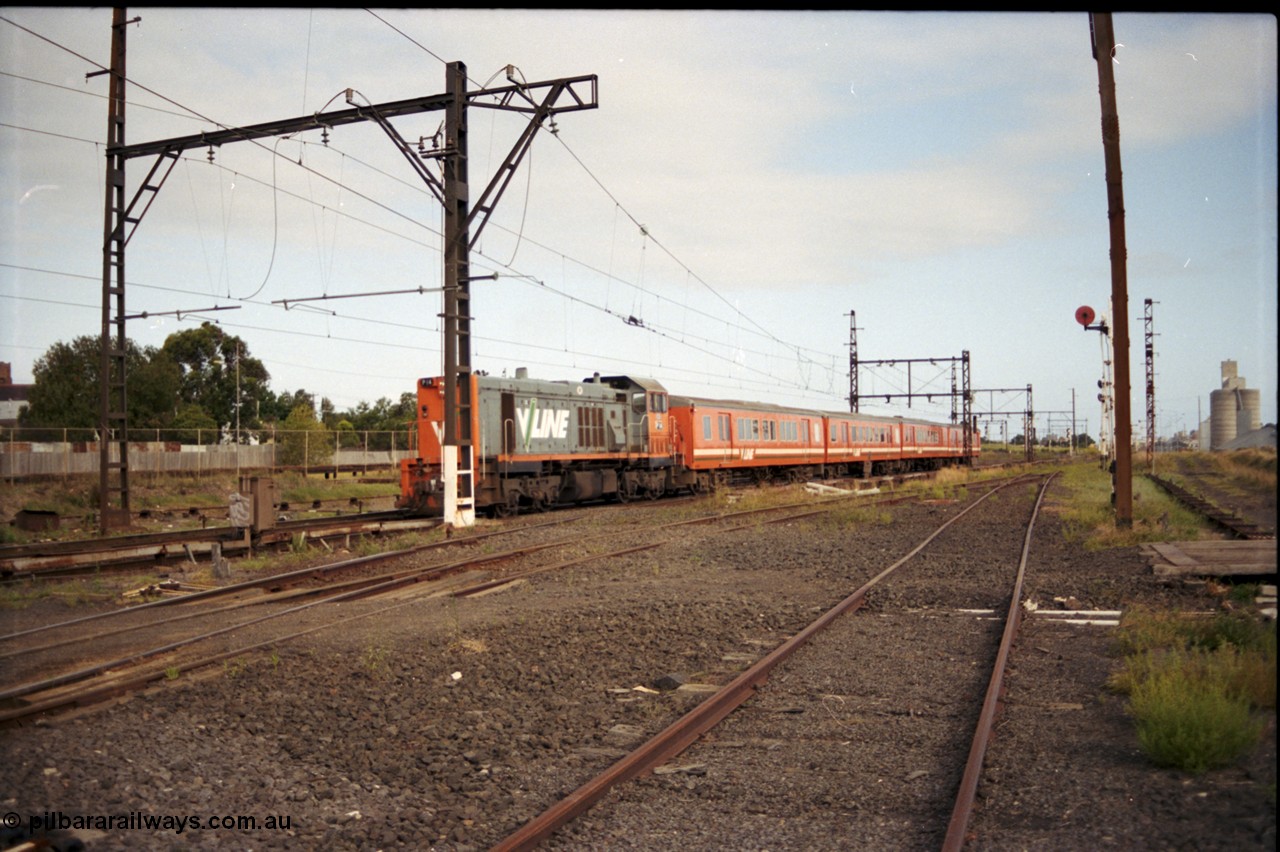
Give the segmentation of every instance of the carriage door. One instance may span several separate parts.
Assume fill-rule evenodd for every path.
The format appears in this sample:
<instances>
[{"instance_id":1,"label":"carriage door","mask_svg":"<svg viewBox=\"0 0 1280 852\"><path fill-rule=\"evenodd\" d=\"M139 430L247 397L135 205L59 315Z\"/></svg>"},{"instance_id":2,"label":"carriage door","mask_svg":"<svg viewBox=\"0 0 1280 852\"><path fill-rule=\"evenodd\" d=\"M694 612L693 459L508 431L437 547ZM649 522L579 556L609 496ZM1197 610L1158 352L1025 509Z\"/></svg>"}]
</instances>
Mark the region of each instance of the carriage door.
<instances>
[{"instance_id":1,"label":"carriage door","mask_svg":"<svg viewBox=\"0 0 1280 852\"><path fill-rule=\"evenodd\" d=\"M670 425L667 415L668 403L666 394L660 392L648 393L649 403L650 441L651 453L658 455L667 455L671 452Z\"/></svg>"},{"instance_id":2,"label":"carriage door","mask_svg":"<svg viewBox=\"0 0 1280 852\"><path fill-rule=\"evenodd\" d=\"M503 392L500 399L500 413L502 425L501 433L502 439L501 455L509 458L517 449L516 425L516 416L514 394L509 392Z\"/></svg>"},{"instance_id":3,"label":"carriage door","mask_svg":"<svg viewBox=\"0 0 1280 852\"><path fill-rule=\"evenodd\" d=\"M631 397L630 423L628 431L629 445L628 449L632 452L644 453L648 451L648 438L647 395L643 390L632 392Z\"/></svg>"}]
</instances>

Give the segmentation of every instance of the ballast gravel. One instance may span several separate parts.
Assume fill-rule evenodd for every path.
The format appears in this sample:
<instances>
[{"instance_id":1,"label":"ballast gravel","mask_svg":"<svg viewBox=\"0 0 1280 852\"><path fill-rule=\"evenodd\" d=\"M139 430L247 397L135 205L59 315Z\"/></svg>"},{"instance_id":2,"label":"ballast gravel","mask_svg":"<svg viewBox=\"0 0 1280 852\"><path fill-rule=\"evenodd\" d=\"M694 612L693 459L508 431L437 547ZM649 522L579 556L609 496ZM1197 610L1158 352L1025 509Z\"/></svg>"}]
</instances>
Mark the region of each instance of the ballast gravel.
<instances>
[{"instance_id":1,"label":"ballast gravel","mask_svg":"<svg viewBox=\"0 0 1280 852\"><path fill-rule=\"evenodd\" d=\"M702 525L648 532L655 549L549 571L494 593L474 598L403 596L398 607L197 674L180 676L117 704L0 734L6 842L18 840L35 819L62 827L94 849L486 849L495 844L661 729L895 560L967 503L846 509L729 532ZM1004 611L1008 590L992 579L1015 559L1034 494L1021 487L958 522L855 613L845 617L775 674L756 697L659 773L622 786L545 845L557 849L918 849L938 845L972 726L985 683L978 661L993 650L1002 625L977 610ZM1275 717L1256 753L1238 766L1195 777L1152 767L1141 756L1121 698L1107 691L1109 629L1065 625L1030 615L1013 657L1004 712L987 762L967 846L974 849L1274 849ZM1205 610L1217 604L1199 584L1158 584L1136 548L1088 553L1068 544L1054 513L1051 500L1033 538L1025 595L1048 610L1071 598L1083 609L1119 609L1146 604ZM595 536L630 536L691 510L658 503L594 509L572 524L586 554ZM335 606L332 620L387 607L386 600Z\"/></svg>"}]
</instances>

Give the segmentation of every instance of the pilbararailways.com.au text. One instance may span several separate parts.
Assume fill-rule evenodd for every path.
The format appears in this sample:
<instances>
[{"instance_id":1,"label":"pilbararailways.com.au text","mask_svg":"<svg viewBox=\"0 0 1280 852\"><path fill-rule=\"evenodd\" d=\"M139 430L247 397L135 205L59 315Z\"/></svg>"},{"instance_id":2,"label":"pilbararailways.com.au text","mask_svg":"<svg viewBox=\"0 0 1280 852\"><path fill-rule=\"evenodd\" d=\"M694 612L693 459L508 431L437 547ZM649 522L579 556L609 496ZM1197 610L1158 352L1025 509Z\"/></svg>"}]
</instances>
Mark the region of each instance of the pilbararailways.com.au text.
<instances>
[{"instance_id":1,"label":"pilbararailways.com.au text","mask_svg":"<svg viewBox=\"0 0 1280 852\"><path fill-rule=\"evenodd\" d=\"M57 830L140 831L168 831L178 834L193 830L274 831L291 829L291 817L287 815L270 815L262 817L242 815L195 815L151 814L135 811L119 814L70 814L60 811L47 811L39 814L28 814L25 821L28 831L32 833ZM9 813L2 819L6 827L14 828L23 820L15 813Z\"/></svg>"}]
</instances>

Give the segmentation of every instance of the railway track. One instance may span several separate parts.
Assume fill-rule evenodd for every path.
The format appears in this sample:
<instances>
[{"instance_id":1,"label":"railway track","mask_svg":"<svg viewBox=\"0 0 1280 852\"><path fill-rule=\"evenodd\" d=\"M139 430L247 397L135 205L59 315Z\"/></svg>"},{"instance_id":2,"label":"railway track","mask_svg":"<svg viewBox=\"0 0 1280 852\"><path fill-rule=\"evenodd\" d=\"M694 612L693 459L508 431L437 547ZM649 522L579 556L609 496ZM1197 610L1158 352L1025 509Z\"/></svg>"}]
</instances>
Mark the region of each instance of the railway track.
<instances>
[{"instance_id":1,"label":"railway track","mask_svg":"<svg viewBox=\"0 0 1280 852\"><path fill-rule=\"evenodd\" d=\"M400 564L431 551L472 547L517 530L507 529L411 547L258 578L226 586L28 628L0 636L0 661L5 661L5 685L0 688L0 725L15 724L68 707L82 707L141 688L163 677L172 677L315 632L290 626L275 630L263 640L225 644L216 651L191 652L194 647L243 633L263 623L286 619L324 607L385 594L418 583L443 580L455 574L472 572L489 563L513 559L553 544L534 545L418 566ZM229 617L250 608L267 610L266 614L255 612L228 624ZM570 518L518 528L526 533L530 526L558 526L575 520ZM338 622L327 620L316 629L335 627ZM144 640L122 637L146 633ZM376 611L359 614L358 618L378 615Z\"/></svg>"},{"instance_id":2,"label":"railway track","mask_svg":"<svg viewBox=\"0 0 1280 852\"><path fill-rule=\"evenodd\" d=\"M1274 528L1268 529L1249 521L1230 511L1223 509L1193 492L1168 479L1147 473L1149 479L1185 506L1203 516L1219 528L1235 538L1246 540L1268 540L1276 538Z\"/></svg>"},{"instance_id":3,"label":"railway track","mask_svg":"<svg viewBox=\"0 0 1280 852\"><path fill-rule=\"evenodd\" d=\"M759 848L806 846L807 832L817 828L813 841L821 846L840 832L823 821L848 819L867 789L842 785L848 774L845 761L877 760L879 752L893 752L900 737L911 739L907 768L896 777L878 778L873 796L882 802L917 802L923 809L918 818L890 825L886 843L901 848L962 849L984 757L1003 696L1003 674L1020 624L1022 587L1034 523L1049 482L1046 477L1028 519L1023 541L1013 543L1006 564L982 566L999 592L974 600L954 601L945 609L880 606L874 621L848 618L936 540L941 550L957 547L944 534L996 491L991 491L951 518L906 554L655 736L494 846L495 850L524 850L546 843L552 848L604 848L633 841L639 824L647 839L679 838L681 844L739 846L738 838L700 835L698 810L709 796L689 797L683 778L716 776L717 788L763 802L775 794L812 803L808 815L802 802L790 801L792 818L775 825L757 817L774 809L748 806L742 817L743 842ZM922 661L920 671L903 670L901 677L917 680L914 700L906 707L877 707L876 685L862 682L860 659L886 651ZM738 777L738 769L787 742L793 770L802 767L808 772L780 772L780 789L752 789L757 780ZM925 668L937 669L941 666L973 667L971 676L959 678L927 675ZM942 795L949 798L948 819L939 819ZM850 835L850 844L876 846L876 841ZM944 560L963 559L964 541ZM627 825L628 837L613 833L618 824ZM637 778L645 781L620 791L620 786ZM579 817L583 825L567 829Z\"/></svg>"},{"instance_id":4,"label":"railway track","mask_svg":"<svg viewBox=\"0 0 1280 852\"><path fill-rule=\"evenodd\" d=\"M65 578L106 571L121 571L209 558L215 547L226 557L286 545L299 537L322 541L355 536L385 534L435 528L439 519L410 518L395 510L334 517L281 521L272 528L253 535L245 530L227 526L119 536L101 539L44 542L0 547L0 580L19 580Z\"/></svg>"},{"instance_id":5,"label":"railway track","mask_svg":"<svg viewBox=\"0 0 1280 852\"><path fill-rule=\"evenodd\" d=\"M822 515L811 505L714 521L697 518L698 504L652 503L571 513L582 523L489 542L490 551L556 540L563 546L487 567L506 592L488 596L475 575L425 593L432 583L298 613L293 630L324 629L149 688L126 702L2 731L16 814L126 812L258 815L257 829L224 836L214 832L112 831L106 845L147 849L296 845L314 848L490 848L680 718L875 575L970 502L953 494L888 510L870 508L872 497L833 501ZM1031 507L1032 486L1014 486L987 499L871 592L863 609L837 621L775 670L750 700L684 752L615 791L543 842L548 848L936 848L942 844L988 679L972 661L993 660L1008 601L1008 566L1026 539L1016 527ZM1152 774L1133 764L1127 720L1101 690L1103 673L1076 648L1102 649L1101 634L1040 616L1060 596L1080 594L1085 608L1113 607L1137 588L1165 595L1128 555L1069 553L1053 525L1036 535L1027 593L1042 606L1014 660L1010 710L980 790L987 815L1001 803L999 823L977 821L975 848L1069 845L1083 835L1129 846L1176 844L1189 795L1200 809L1217 801L1218 786L1169 781L1169 809L1148 813ZM1245 838L1232 799L1207 837ZM289 840L262 827L267 814L293 818ZM656 679L665 672L683 675L685 685L673 690ZM268 637L244 635L238 647Z\"/></svg>"},{"instance_id":6,"label":"railway track","mask_svg":"<svg viewBox=\"0 0 1280 852\"><path fill-rule=\"evenodd\" d=\"M195 651L221 640L228 640L270 621L292 626L298 617L328 606L384 596L418 583L433 583L432 593L468 597L539 574L653 549L667 542L648 527L635 535L643 541L617 547L620 536L616 530L593 537L607 545L587 554L528 566L507 567L497 578L474 577L476 571L496 563L516 564L521 558L548 549L594 548L593 539L574 536L422 566L403 564L429 551L477 546L489 539L572 523L582 515L567 514L561 518L533 524L507 525L500 529L279 574L16 631L0 637L0 661L6 662L6 683L0 687L0 725L18 725L49 713L86 706L136 690L163 678L170 678L301 637L337 624L331 621L314 628L279 627L264 638L239 643L224 641L213 651ZM696 517L664 524L658 531L697 525L716 525L724 533L764 523L784 523L825 511L838 501L828 497L816 509L810 501ZM462 573L470 579L446 588L442 580ZM370 618L401 604L391 604L386 610L376 608L354 617ZM150 637L145 643L126 637L139 634Z\"/></svg>"},{"instance_id":7,"label":"railway track","mask_svg":"<svg viewBox=\"0 0 1280 852\"><path fill-rule=\"evenodd\" d=\"M433 528L439 525L439 519L411 517L394 510L340 515L335 517L278 521L271 529L250 535L246 530L223 526L78 540L38 542L28 544L0 546L0 581L62 579L98 574L104 571L124 571L209 559L215 548L224 556L234 556L287 545L300 537L322 542L354 536L391 534ZM868 487L873 492L886 485L893 486L934 476L930 474L905 474L868 480L835 481L833 490L865 494Z\"/></svg>"}]
</instances>

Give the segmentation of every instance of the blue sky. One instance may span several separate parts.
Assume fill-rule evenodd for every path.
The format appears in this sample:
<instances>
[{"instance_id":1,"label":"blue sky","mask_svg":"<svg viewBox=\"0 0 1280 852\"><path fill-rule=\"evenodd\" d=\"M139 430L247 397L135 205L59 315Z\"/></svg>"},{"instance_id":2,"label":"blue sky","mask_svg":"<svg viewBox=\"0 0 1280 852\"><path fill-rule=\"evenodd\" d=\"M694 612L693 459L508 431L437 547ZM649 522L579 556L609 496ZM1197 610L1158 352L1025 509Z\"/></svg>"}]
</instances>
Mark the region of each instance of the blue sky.
<instances>
[{"instance_id":1,"label":"blue sky","mask_svg":"<svg viewBox=\"0 0 1280 852\"><path fill-rule=\"evenodd\" d=\"M600 109L558 116L558 137L543 131L494 214L472 261L475 274L499 273L498 281L475 283L475 367L563 380L617 372L656 376L674 392L772 401L839 410L847 407L849 312L856 310L862 359L970 357L974 388L1032 388L1037 412L1070 411L1096 436L1101 346L1072 319L1082 303L1110 314L1109 240L1097 76L1086 14L262 10L135 9L142 22L129 30L129 143L342 108L347 88L372 103L443 92L445 61L465 61L474 88L503 84L508 63L529 81L598 74ZM128 246L128 311L158 313L225 304L241 308L204 315L242 337L270 369L274 390L308 389L343 408L400 394L440 368L439 294L337 300L285 311L279 300L440 286L440 209L379 129L363 124L282 140L187 153ZM1262 394L1264 423L1276 421L1276 18L1269 16L1116 14L1116 73L1125 197L1135 433L1145 429L1142 299L1155 304L1157 427L1162 436L1197 426L1226 359ZM51 343L99 331L105 79L84 75L108 61L110 9L5 7L0 35L0 354L21 382ZM474 199L522 128L523 119L473 107L469 127ZM155 317L130 322L130 337L150 346L200 320ZM904 369L863 369L862 394L903 392ZM915 390L949 391L950 367L913 369ZM441 117L432 113L395 122L404 137L431 136ZM1022 411L1020 394L980 395L978 410ZM947 418L950 403L914 405L910 413ZM862 410L907 414L904 408L865 398ZM1037 428L1064 431L1065 415L1042 415ZM151 163L130 161L131 187Z\"/></svg>"}]
</instances>

